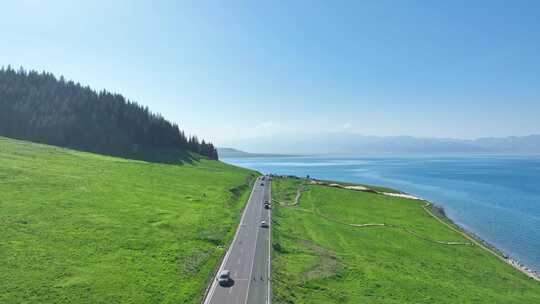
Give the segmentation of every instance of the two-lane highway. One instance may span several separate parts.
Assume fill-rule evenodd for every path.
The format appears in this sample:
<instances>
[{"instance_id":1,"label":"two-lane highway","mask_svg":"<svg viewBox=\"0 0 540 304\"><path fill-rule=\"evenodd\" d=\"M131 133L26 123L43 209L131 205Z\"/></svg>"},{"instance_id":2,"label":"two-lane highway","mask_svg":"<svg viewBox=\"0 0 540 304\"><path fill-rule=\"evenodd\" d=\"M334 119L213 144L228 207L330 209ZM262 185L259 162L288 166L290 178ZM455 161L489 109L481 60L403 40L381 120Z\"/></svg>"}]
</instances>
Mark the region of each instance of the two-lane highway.
<instances>
[{"instance_id":1,"label":"two-lane highway","mask_svg":"<svg viewBox=\"0 0 540 304\"><path fill-rule=\"evenodd\" d=\"M246 206L235 236L228 251L225 256L217 274L224 270L230 270L231 281L223 286L218 283L217 278L213 280L205 300L204 304L262 304L271 302L270 268L271 230L271 209L265 209L264 202L271 202L271 182L269 177L261 177L256 180L248 202ZM261 227L262 220L268 223L269 227Z\"/></svg>"}]
</instances>

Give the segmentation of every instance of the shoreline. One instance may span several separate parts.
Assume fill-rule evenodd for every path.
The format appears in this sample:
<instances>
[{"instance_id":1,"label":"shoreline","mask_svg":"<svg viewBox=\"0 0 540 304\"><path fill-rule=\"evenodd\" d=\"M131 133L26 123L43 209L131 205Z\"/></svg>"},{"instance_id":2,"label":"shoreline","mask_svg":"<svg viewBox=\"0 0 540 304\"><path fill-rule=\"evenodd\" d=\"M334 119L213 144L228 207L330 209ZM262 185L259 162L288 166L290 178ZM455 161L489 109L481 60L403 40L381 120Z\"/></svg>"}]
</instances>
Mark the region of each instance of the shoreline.
<instances>
[{"instance_id":1,"label":"shoreline","mask_svg":"<svg viewBox=\"0 0 540 304\"><path fill-rule=\"evenodd\" d=\"M425 202L426 204L422 206L425 211L444 225L460 234L472 242L520 272L532 279L540 282L540 273L528 267L515 258L505 253L504 251L483 239L476 234L455 223L452 219L447 216L442 206L424 199L420 197L397 190L397 192L389 192L379 191L367 185L357 185L349 183L345 183L324 181L314 179L310 179L311 184L340 188L348 190L374 193L388 196L397 197Z\"/></svg>"},{"instance_id":2,"label":"shoreline","mask_svg":"<svg viewBox=\"0 0 540 304\"><path fill-rule=\"evenodd\" d=\"M451 229L457 232L478 246L487 251L502 261L524 274L530 278L540 282L540 274L536 271L519 262L518 260L507 254L504 251L483 239L475 233L468 230L457 224L444 213L444 208L441 206L420 198L416 198L427 203L423 207L429 214ZM438 210L441 212L433 212L433 210Z\"/></svg>"}]
</instances>

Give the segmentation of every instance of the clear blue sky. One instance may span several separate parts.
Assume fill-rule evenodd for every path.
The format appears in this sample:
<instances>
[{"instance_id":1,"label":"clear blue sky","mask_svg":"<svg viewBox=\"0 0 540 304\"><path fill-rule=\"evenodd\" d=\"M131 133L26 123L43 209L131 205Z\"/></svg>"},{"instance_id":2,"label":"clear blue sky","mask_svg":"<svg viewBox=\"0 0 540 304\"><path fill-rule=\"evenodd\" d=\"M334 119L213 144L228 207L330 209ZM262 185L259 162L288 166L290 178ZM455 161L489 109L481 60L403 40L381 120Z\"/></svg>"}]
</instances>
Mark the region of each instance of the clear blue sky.
<instances>
[{"instance_id":1,"label":"clear blue sky","mask_svg":"<svg viewBox=\"0 0 540 304\"><path fill-rule=\"evenodd\" d=\"M179 123L186 130L222 144L245 137L255 137L274 133L295 134L326 132L352 132L370 135L402 135L471 138L483 136L525 135L540 132L540 1L286 1L34 1L4 1L0 21L0 64L49 71L94 87L121 93Z\"/></svg>"}]
</instances>

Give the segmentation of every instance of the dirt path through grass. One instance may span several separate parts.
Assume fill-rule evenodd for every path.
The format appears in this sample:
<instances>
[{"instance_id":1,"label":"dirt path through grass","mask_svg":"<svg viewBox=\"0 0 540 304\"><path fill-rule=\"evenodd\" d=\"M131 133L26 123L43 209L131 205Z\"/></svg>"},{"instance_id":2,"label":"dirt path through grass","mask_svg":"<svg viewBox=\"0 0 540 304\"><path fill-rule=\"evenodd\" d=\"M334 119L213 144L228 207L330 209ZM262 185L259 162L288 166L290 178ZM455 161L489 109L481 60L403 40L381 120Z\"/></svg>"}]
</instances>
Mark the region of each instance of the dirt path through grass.
<instances>
[{"instance_id":1,"label":"dirt path through grass","mask_svg":"<svg viewBox=\"0 0 540 304\"><path fill-rule=\"evenodd\" d=\"M415 231L409 228L398 225L387 223L346 223L338 220L322 213L318 209L310 210L302 208L298 208L302 191L307 191L305 184L299 184L297 189L295 198L293 203L277 202L283 207L293 207L297 210L312 213L324 219L348 226L360 228L377 227L383 227L396 229L400 229L420 239L430 242L445 245L472 245L473 243L468 242L446 241L434 240L428 237L423 236ZM363 186L357 189L348 187L344 188L349 190L375 192L375 193L385 195L385 193L372 190ZM340 184L330 184L330 187L338 187ZM443 222L446 225L453 230L458 231ZM424 208L430 215L435 216L428 211L428 210ZM442 221L438 217L437 220Z\"/></svg>"},{"instance_id":2,"label":"dirt path through grass","mask_svg":"<svg viewBox=\"0 0 540 304\"><path fill-rule=\"evenodd\" d=\"M431 216L438 220L441 223L450 229L458 233L464 237L469 240L474 244L490 253L502 261L510 265L521 272L525 274L529 277L539 282L540 282L540 278L535 274L530 272L525 269L517 262L511 259L507 259L496 252L475 239L466 233L457 229L446 222L431 212L428 207L430 207L432 204L428 202L422 206L425 211Z\"/></svg>"},{"instance_id":3,"label":"dirt path through grass","mask_svg":"<svg viewBox=\"0 0 540 304\"><path fill-rule=\"evenodd\" d=\"M438 221L451 230L459 234L471 242L470 243L460 242L450 242L433 240L424 237L412 230L405 227L400 227L395 225L382 223L378 224L346 224L348 225L358 227L367 227L382 226L387 227L400 228L415 236L423 239L441 244L450 245L476 245L501 260L533 279L540 282L540 277L527 269L518 262L512 259L503 256L474 238L467 233L450 225L438 216L432 213L429 209L432 204L426 201L426 204L422 206L426 213ZM377 194L414 200L425 201L421 198L404 193L395 193L379 191L365 186L348 186L335 183L330 183L318 181L315 181L314 184L323 186L339 188L356 191L367 192L372 192ZM293 206L299 205L297 200ZM319 214L317 215L321 216L323 215Z\"/></svg>"},{"instance_id":4,"label":"dirt path through grass","mask_svg":"<svg viewBox=\"0 0 540 304\"><path fill-rule=\"evenodd\" d=\"M540 303L540 290L537 282L496 259L475 242L445 225L439 225L446 219L442 216L435 221L431 217L438 216L437 210L433 210L422 200L409 200L405 197L389 196L367 191L352 191L335 186L307 185L304 179L275 179L274 192L276 197L273 266L275 275L274 284L274 299L280 303L310 303L314 304L343 303L446 303ZM299 191L301 184L306 186L308 191ZM375 188L381 193L388 190ZM299 192L301 197L296 201ZM451 221L444 224L452 225Z\"/></svg>"}]
</instances>

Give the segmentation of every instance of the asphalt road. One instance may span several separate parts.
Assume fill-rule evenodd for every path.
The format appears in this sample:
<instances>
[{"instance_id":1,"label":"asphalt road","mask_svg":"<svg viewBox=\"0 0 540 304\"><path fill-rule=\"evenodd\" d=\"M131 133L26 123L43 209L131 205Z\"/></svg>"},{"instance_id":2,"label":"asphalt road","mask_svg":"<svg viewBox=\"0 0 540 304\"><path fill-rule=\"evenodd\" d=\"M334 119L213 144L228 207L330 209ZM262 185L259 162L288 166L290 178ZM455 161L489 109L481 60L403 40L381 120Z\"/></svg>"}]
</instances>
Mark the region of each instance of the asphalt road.
<instances>
[{"instance_id":1,"label":"asphalt road","mask_svg":"<svg viewBox=\"0 0 540 304\"><path fill-rule=\"evenodd\" d=\"M226 286L221 286L217 281L217 277L213 280L204 303L209 304L262 304L271 302L270 265L271 210L264 208L264 201L271 201L271 183L266 176L264 182L260 177L255 183L234 239L217 273L225 269L231 272L231 282ZM261 221L269 223L270 227L266 228L261 227Z\"/></svg>"}]
</instances>

